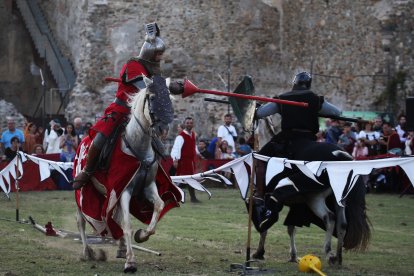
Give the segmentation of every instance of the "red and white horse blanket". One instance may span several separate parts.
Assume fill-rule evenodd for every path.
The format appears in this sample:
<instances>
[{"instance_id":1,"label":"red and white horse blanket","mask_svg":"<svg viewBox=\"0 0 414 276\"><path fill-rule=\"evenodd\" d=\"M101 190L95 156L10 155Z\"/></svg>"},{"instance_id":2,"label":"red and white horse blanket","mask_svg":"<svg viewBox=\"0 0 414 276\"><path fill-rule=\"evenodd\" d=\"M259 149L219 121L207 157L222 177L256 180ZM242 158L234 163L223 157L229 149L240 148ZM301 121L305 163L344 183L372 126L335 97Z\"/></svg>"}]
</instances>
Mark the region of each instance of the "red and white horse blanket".
<instances>
[{"instance_id":1,"label":"red and white horse blanket","mask_svg":"<svg viewBox=\"0 0 414 276\"><path fill-rule=\"evenodd\" d=\"M100 189L104 194L100 193L91 182L79 190L75 190L75 195L77 204L86 219L100 235L110 235L115 239L120 239L123 235L123 231L120 225L122 217L121 208L117 204L123 191L137 173L141 163L135 158L122 152L121 147L121 137L119 137L112 155L109 169L106 171L98 171L94 173L94 183L99 182ZM159 165L155 180L159 195L164 202L165 206L160 215L159 220L166 212L175 207L180 207L179 203L182 199L181 193L177 187L172 183L171 179ZM153 205L148 200L144 199L139 201L133 195L130 202L130 213L145 224L149 224L151 220L153 212ZM78 148L74 163L74 175L84 167L88 150L92 141L88 135L82 141Z\"/></svg>"}]
</instances>

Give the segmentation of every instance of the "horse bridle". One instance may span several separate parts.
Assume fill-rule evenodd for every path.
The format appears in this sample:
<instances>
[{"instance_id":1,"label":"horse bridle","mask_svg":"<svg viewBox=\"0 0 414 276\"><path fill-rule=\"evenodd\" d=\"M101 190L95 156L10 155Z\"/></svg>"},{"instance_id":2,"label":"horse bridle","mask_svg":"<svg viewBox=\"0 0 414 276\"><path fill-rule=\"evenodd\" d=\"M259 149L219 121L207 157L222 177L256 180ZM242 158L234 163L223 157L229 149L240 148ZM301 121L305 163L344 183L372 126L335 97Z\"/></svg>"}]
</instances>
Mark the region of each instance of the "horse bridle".
<instances>
[{"instance_id":1,"label":"horse bridle","mask_svg":"<svg viewBox=\"0 0 414 276\"><path fill-rule=\"evenodd\" d=\"M155 140L159 138L154 129L155 124L159 121L155 117L153 112L151 112L151 105L150 96L148 92L145 97L145 99L143 107L143 114L145 110L145 104L148 100L148 107L150 111L150 118L151 120L149 128L146 130L141 123L133 111L132 113L133 117L140 127L143 132L148 135L149 135L152 141L152 146L155 153L154 158L148 165L152 165L156 160L158 155L164 158L163 154L162 154L160 149L156 146L159 144ZM122 135L122 138L127 148L130 150L137 160L141 161L137 152L133 149L125 136L126 135Z\"/></svg>"}]
</instances>

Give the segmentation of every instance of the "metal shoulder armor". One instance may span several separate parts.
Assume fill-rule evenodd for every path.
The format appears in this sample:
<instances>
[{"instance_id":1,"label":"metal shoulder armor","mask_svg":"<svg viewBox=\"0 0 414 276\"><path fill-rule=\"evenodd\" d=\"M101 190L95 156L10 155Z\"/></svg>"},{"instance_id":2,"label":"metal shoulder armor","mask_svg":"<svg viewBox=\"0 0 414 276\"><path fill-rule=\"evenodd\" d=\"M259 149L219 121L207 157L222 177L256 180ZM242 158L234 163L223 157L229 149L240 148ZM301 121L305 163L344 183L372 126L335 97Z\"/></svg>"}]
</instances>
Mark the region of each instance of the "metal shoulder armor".
<instances>
[{"instance_id":1,"label":"metal shoulder armor","mask_svg":"<svg viewBox=\"0 0 414 276\"><path fill-rule=\"evenodd\" d=\"M320 114L318 115L331 116L340 116L341 114L341 110L337 107L334 105L330 103L325 99L323 103L322 104L321 108L318 113Z\"/></svg>"},{"instance_id":2,"label":"metal shoulder armor","mask_svg":"<svg viewBox=\"0 0 414 276\"><path fill-rule=\"evenodd\" d=\"M256 118L260 119L274 114L276 113L280 113L280 109L277 103L270 102L263 105L256 109Z\"/></svg>"}]
</instances>

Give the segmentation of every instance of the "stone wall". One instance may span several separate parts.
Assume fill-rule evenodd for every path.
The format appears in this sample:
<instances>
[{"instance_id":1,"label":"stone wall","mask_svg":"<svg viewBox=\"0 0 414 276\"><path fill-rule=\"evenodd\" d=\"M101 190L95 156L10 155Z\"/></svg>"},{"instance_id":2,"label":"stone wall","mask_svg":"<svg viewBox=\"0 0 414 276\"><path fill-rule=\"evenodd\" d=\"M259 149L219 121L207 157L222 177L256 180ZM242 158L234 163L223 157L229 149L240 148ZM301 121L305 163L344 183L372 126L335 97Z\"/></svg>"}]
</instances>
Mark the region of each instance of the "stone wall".
<instances>
[{"instance_id":1,"label":"stone wall","mask_svg":"<svg viewBox=\"0 0 414 276\"><path fill-rule=\"evenodd\" d=\"M313 90L345 110L375 110L395 112L404 108L404 100L407 95L414 95L413 73L414 1L372 0L357 1L345 0L304 0L294 1L272 0L203 1L195 0L180 1L146 0L141 1L123 0L80 0L76 1L54 0L38 0L47 15L56 37L64 52L70 56L78 74L77 83L71 94L71 101L66 110L67 119L80 115L91 121L96 117L113 98L116 87L101 81L106 76L117 76L122 65L127 59L138 54L144 35L144 23L157 21L161 29L161 34L167 45L163 67L164 74L175 79L188 78L201 88L226 90L229 57L231 66L230 76L231 90L236 87L242 75L247 74L252 76L256 89L256 95L273 96L288 90L294 74L301 70L312 71L314 77ZM204 102L205 95L197 95L189 98L176 100L176 123L189 115L194 117L197 132L202 136L213 136L228 106ZM387 82L405 74L406 80L403 87L396 85L397 89L386 89ZM398 78L397 84L402 83Z\"/></svg>"}]
</instances>

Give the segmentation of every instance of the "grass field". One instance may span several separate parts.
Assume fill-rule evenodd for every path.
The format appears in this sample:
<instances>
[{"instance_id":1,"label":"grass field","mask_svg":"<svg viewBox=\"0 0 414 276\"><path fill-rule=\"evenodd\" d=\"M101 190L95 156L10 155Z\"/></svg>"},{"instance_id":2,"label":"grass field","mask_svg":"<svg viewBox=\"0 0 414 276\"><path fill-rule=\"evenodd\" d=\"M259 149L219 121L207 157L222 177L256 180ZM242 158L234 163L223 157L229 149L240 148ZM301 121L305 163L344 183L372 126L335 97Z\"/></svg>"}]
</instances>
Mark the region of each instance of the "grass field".
<instances>
[{"instance_id":1,"label":"grass field","mask_svg":"<svg viewBox=\"0 0 414 276\"><path fill-rule=\"evenodd\" d=\"M198 197L202 200L201 204L186 203L170 211L159 223L156 234L141 246L161 252L163 256L157 256L140 251L135 251L138 265L138 275L237 275L239 272L230 272L230 263L242 263L245 259L247 232L247 212L237 190L214 188L212 200L208 200L206 194L198 193ZM342 267L329 267L321 254L324 232L314 226L297 230L297 244L299 256L314 254L322 258L322 270L328 275L414 275L412 255L414 251L414 195L406 195L400 199L397 194L367 194L368 214L373 225L372 239L368 251L363 253L345 252ZM0 275L122 275L124 260L115 258L116 247L112 245L93 245L93 248L103 248L108 254L108 260L104 262L90 262L80 261L81 244L75 240L46 236L29 225L15 222L16 196L12 193L10 202L3 195L0 199ZM54 191L52 192L27 192L19 194L20 210L20 219L26 219L31 214L39 224L44 225L50 220L56 229L76 231L74 192ZM289 255L289 239L282 222L278 222L269 232L267 241L265 261L259 265L273 271L272 275L300 275L296 264L287 262ZM253 229L252 252L257 248L259 236ZM137 228L144 225L133 219L133 225ZM282 210L281 218L285 216L287 209Z\"/></svg>"}]
</instances>

